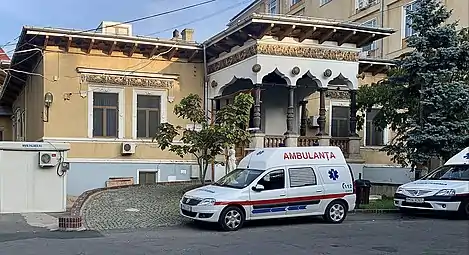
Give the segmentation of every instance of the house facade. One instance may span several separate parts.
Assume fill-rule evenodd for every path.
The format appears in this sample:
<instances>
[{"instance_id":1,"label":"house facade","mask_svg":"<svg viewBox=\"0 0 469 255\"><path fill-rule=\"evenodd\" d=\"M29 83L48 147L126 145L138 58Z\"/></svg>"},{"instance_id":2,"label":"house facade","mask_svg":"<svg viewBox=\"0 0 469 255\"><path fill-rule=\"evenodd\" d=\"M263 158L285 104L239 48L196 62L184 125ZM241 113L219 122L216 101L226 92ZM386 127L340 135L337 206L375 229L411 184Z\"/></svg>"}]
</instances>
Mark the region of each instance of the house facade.
<instances>
[{"instance_id":1,"label":"house facade","mask_svg":"<svg viewBox=\"0 0 469 255\"><path fill-rule=\"evenodd\" d=\"M131 26L118 23L103 22L98 30L89 32L61 29L24 27L19 39L15 53L12 58L0 97L0 104L5 105L5 117L0 116L7 135L6 140L25 141L66 142L72 146L68 154L70 169L67 175L68 195L78 195L89 189L103 187L110 178L129 178L136 184L189 180L197 171L195 160L190 156L182 158L167 151L162 151L150 140L159 123L169 122L181 126L191 126L173 114L173 106L191 92L204 96L209 116L228 103L238 93L245 92L252 93L256 101L251 114L250 126L253 133L251 144L237 146L238 158L258 147L334 145L341 148L352 166L358 171L366 165L390 165L389 158L378 149L393 135L386 131L377 131L372 127L373 112L365 113L368 121L363 131L356 128L356 89L362 84L380 80L393 62L360 57L361 47L394 34L392 29L367 27L360 24L317 19L241 13L229 27L201 44L192 41L192 30L175 31L171 40L133 36ZM217 179L225 168L214 165L206 178Z\"/></svg>"},{"instance_id":2,"label":"house facade","mask_svg":"<svg viewBox=\"0 0 469 255\"><path fill-rule=\"evenodd\" d=\"M10 139L12 130L11 119L10 119L12 114L11 112L11 108L8 104L4 104L0 103L0 141L2 141ZM1 70L8 69L10 65L10 59L3 49L1 47L0 49L0 68ZM3 85L5 80L7 76L6 72L4 72L0 71L0 91L2 91Z\"/></svg>"},{"instance_id":3,"label":"house facade","mask_svg":"<svg viewBox=\"0 0 469 255\"><path fill-rule=\"evenodd\" d=\"M80 32L72 30L24 27L16 51L38 50L12 56L10 72L2 92L1 103L11 106L12 114L4 125L13 129L9 140L26 141L67 142L72 146L68 156L70 167L68 174L68 194L79 195L86 190L104 186L110 177L131 177L134 183L147 183L189 179L195 161L189 156L182 159L176 155L159 149L151 140L159 123L168 122L183 126L187 124L173 114L174 104L190 93L203 94L204 74L200 46L192 40L192 30L187 29L170 40L165 40L133 36L129 25L112 26L104 22L99 32Z\"/></svg>"}]
</instances>

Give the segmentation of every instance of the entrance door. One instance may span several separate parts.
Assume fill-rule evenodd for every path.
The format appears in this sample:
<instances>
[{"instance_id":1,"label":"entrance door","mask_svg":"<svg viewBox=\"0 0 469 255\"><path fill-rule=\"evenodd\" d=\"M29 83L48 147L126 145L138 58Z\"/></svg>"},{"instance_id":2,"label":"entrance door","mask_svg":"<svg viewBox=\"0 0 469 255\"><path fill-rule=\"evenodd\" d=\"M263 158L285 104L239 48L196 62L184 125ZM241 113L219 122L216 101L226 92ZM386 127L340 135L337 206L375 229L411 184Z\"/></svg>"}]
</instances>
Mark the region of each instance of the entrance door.
<instances>
[{"instance_id":1,"label":"entrance door","mask_svg":"<svg viewBox=\"0 0 469 255\"><path fill-rule=\"evenodd\" d=\"M303 167L298 167L288 168L288 178L289 188L287 193L289 200L287 211L287 215L294 215L299 216L317 213L322 213L320 205L321 200L324 194L324 186L318 182L317 175L312 166L305 166Z\"/></svg>"},{"instance_id":2,"label":"entrance door","mask_svg":"<svg viewBox=\"0 0 469 255\"><path fill-rule=\"evenodd\" d=\"M251 218L255 219L262 218L272 218L281 217L286 215L287 200L286 199L286 190L285 173L284 169L277 169L268 172L264 174L264 175L258 182L253 184L255 186L259 184L264 186L264 190L258 191L250 189L250 193L251 207L250 212Z\"/></svg>"}]
</instances>

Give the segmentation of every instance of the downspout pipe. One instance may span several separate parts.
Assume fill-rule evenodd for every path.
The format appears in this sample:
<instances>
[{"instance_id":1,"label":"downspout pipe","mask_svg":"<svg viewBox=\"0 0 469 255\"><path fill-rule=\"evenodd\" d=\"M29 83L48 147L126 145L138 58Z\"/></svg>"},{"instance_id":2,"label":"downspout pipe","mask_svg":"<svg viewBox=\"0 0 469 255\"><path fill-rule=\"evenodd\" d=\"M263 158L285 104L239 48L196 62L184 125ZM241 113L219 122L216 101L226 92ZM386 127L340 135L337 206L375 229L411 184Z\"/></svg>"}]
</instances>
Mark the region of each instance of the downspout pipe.
<instances>
[{"instance_id":1,"label":"downspout pipe","mask_svg":"<svg viewBox=\"0 0 469 255\"><path fill-rule=\"evenodd\" d=\"M385 0L381 0L380 15L381 13L381 28L384 28L384 14ZM381 41L381 58L382 58L386 57L384 55L384 38L382 38Z\"/></svg>"},{"instance_id":2,"label":"downspout pipe","mask_svg":"<svg viewBox=\"0 0 469 255\"><path fill-rule=\"evenodd\" d=\"M203 88L204 94L203 92L204 98L203 100L204 104L204 110L207 121L210 121L208 120L209 114L209 109L208 86L208 77L207 64L206 49L206 45L207 44L203 43L203 58L204 78L204 90ZM215 180L215 166L213 162L211 164L211 177L213 183Z\"/></svg>"}]
</instances>

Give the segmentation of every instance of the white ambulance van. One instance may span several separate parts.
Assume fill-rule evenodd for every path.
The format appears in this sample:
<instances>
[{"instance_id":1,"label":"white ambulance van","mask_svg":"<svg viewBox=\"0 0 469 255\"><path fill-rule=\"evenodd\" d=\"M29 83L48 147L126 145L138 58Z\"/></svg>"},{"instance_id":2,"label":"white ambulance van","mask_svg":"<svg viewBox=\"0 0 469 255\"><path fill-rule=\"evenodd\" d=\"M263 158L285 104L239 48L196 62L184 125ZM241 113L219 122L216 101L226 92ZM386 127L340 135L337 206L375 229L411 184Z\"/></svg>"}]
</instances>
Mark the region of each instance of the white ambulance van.
<instances>
[{"instance_id":1,"label":"white ambulance van","mask_svg":"<svg viewBox=\"0 0 469 255\"><path fill-rule=\"evenodd\" d=\"M347 212L354 209L356 198L354 191L354 182L352 172L347 164L340 148L331 146L323 147L286 147L257 149L242 159L237 168L213 184L194 189L184 194L180 202L180 213L185 217L198 221L212 222L219 223L225 231L235 231L242 227L244 222L250 220L292 217L321 215L330 223L340 223L346 218Z\"/></svg>"},{"instance_id":2,"label":"white ambulance van","mask_svg":"<svg viewBox=\"0 0 469 255\"><path fill-rule=\"evenodd\" d=\"M420 179L400 186L397 190L394 197L394 203L401 211L406 212L410 210L423 210L432 211L457 212L462 216L469 217L469 148L466 148L447 161L443 166L436 169Z\"/></svg>"}]
</instances>

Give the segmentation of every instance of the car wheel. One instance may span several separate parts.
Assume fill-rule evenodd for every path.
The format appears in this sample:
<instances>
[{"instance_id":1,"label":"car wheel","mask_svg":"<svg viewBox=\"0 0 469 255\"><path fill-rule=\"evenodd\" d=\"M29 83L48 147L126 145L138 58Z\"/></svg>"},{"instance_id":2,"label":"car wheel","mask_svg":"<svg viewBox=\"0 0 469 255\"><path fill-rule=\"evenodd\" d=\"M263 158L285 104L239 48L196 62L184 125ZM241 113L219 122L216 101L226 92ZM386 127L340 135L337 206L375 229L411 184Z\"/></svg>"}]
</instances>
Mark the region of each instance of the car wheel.
<instances>
[{"instance_id":1,"label":"car wheel","mask_svg":"<svg viewBox=\"0 0 469 255\"><path fill-rule=\"evenodd\" d=\"M347 208L345 204L341 201L332 201L327 207L325 213L323 217L327 222L337 224L341 223L345 220L347 213Z\"/></svg>"},{"instance_id":2,"label":"car wheel","mask_svg":"<svg viewBox=\"0 0 469 255\"><path fill-rule=\"evenodd\" d=\"M243 226L245 220L245 216L243 211L238 207L234 206L229 206L223 210L221 214L219 219L219 223L223 230L226 231L235 231L239 229Z\"/></svg>"},{"instance_id":3,"label":"car wheel","mask_svg":"<svg viewBox=\"0 0 469 255\"><path fill-rule=\"evenodd\" d=\"M459 209L458 211L461 218L469 219L469 200L465 201L464 201L460 204Z\"/></svg>"}]
</instances>

